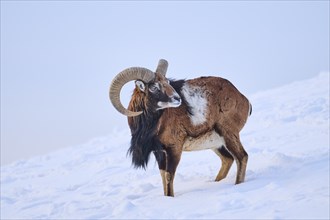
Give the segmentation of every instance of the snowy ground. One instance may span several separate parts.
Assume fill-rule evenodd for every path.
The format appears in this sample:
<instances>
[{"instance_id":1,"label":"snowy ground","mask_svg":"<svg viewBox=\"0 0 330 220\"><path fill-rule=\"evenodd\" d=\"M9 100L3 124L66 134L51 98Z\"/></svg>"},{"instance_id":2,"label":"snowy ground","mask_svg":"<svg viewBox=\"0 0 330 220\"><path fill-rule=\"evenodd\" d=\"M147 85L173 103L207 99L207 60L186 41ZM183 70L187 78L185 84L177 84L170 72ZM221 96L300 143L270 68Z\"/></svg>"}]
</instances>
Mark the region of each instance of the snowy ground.
<instances>
[{"instance_id":1,"label":"snowy ground","mask_svg":"<svg viewBox=\"0 0 330 220\"><path fill-rule=\"evenodd\" d=\"M220 159L211 151L204 151L184 153L180 162L174 184L176 198L164 197L159 171L153 158L146 171L133 169L126 155L130 135L128 130L112 132L109 136L95 139L84 145L65 149L51 154L22 161L1 167L1 219L117 219L121 218L126 219L194 219L198 218L209 219L329 219L329 73L323 73L314 78L256 94L249 98L253 104L253 113L241 135L242 141L249 155L249 159L246 182L239 185L234 185L236 168L234 164L227 178L220 182L213 182L220 166Z\"/></svg>"}]
</instances>

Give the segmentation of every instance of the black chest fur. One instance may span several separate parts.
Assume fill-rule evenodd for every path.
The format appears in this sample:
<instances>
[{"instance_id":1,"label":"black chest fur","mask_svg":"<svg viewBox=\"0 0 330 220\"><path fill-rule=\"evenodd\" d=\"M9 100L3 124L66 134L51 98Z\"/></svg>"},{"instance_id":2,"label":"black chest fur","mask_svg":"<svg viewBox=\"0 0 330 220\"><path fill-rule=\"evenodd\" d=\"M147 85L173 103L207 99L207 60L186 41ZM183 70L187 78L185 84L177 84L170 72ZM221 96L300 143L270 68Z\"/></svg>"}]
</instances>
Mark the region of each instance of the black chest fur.
<instances>
[{"instance_id":1,"label":"black chest fur","mask_svg":"<svg viewBox=\"0 0 330 220\"><path fill-rule=\"evenodd\" d=\"M132 157L132 163L135 168L146 168L150 157L151 152L158 152L163 150L164 148L163 144L159 140L157 132L157 128L159 120L163 113L163 109L155 112L149 112L148 109L143 109L142 104L139 108L134 110L139 111L144 111L144 113L139 116L135 117L130 125L131 133L132 137L131 138L131 144L128 152ZM181 80L179 81L171 81L172 86L180 95L181 88L185 80Z\"/></svg>"},{"instance_id":2,"label":"black chest fur","mask_svg":"<svg viewBox=\"0 0 330 220\"><path fill-rule=\"evenodd\" d=\"M151 115L144 113L136 118L131 126L131 135L132 133L131 144L128 152L132 157L132 163L135 168L146 168L148 163L151 152L155 151L156 152L163 149L163 146L159 140L157 133L157 124L162 112L158 112Z\"/></svg>"}]
</instances>

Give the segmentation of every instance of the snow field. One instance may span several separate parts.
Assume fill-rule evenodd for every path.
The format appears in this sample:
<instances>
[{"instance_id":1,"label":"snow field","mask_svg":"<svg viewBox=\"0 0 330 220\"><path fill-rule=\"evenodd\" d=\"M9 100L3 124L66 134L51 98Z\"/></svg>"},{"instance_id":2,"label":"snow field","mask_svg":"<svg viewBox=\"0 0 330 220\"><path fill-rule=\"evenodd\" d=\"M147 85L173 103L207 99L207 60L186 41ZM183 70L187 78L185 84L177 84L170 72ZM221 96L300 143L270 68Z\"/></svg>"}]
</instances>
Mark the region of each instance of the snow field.
<instances>
[{"instance_id":1,"label":"snow field","mask_svg":"<svg viewBox=\"0 0 330 220\"><path fill-rule=\"evenodd\" d=\"M174 186L175 198L164 197L161 179L156 163L152 155L147 170L135 170L131 165L131 160L126 154L129 146L130 136L129 130L114 131L106 137L96 138L85 144L68 148L46 155L16 162L1 168L1 219L155 219L287 219L329 219L329 73L322 73L314 78L255 94L249 98L253 106L253 112L246 126L241 133L241 139L249 156L246 182L235 186L236 164L233 165L226 179L219 182L213 182L221 165L219 157L212 151L184 152L176 174Z\"/></svg>"}]
</instances>

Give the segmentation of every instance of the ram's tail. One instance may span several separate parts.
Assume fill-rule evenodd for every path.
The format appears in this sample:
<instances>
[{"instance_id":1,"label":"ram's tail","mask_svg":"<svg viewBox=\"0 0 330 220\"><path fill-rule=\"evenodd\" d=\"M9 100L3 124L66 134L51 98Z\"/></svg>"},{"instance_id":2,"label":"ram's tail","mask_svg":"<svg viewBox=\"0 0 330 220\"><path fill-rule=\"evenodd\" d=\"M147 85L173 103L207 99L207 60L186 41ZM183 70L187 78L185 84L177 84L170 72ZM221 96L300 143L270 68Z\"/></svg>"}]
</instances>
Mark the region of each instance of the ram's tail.
<instances>
[{"instance_id":1,"label":"ram's tail","mask_svg":"<svg viewBox=\"0 0 330 220\"><path fill-rule=\"evenodd\" d=\"M252 112L252 105L249 101L249 116L251 116Z\"/></svg>"}]
</instances>

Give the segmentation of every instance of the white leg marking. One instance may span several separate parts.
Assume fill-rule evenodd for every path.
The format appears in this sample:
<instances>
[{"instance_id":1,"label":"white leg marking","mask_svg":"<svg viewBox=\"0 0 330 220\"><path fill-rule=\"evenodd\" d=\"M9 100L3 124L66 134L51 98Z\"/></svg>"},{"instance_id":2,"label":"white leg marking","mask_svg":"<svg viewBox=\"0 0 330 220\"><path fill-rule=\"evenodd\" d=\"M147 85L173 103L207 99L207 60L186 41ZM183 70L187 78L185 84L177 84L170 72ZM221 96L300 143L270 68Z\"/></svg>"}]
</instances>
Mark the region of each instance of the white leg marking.
<instances>
[{"instance_id":1,"label":"white leg marking","mask_svg":"<svg viewBox=\"0 0 330 220\"><path fill-rule=\"evenodd\" d=\"M204 93L200 87L193 87L186 83L182 87L181 91L186 100L191 108L192 114L190 117L192 124L195 126L202 124L206 121L207 107L207 101Z\"/></svg>"}]
</instances>

